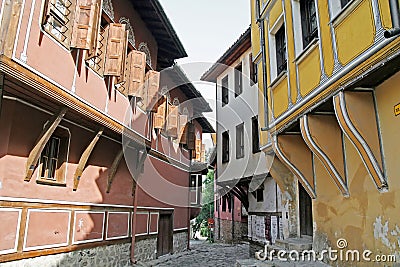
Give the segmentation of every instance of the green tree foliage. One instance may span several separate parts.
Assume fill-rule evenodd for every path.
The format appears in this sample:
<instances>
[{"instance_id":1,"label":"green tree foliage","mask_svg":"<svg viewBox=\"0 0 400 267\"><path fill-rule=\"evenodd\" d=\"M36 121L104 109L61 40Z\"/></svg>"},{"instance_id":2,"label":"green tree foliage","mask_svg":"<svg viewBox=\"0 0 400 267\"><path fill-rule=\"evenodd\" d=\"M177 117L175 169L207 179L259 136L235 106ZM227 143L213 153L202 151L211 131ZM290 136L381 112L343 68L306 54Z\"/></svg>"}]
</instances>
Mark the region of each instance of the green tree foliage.
<instances>
[{"instance_id":1,"label":"green tree foliage","mask_svg":"<svg viewBox=\"0 0 400 267\"><path fill-rule=\"evenodd\" d=\"M203 182L204 186L203 185L202 200L202 208L200 214L196 217L194 226L193 227L194 233L195 233L200 229L201 229L201 233L204 233L202 235L207 232L209 236L209 231L205 229L203 229L208 227L207 220L210 218L214 218L214 170L209 170L206 177L205 181Z\"/></svg>"}]
</instances>

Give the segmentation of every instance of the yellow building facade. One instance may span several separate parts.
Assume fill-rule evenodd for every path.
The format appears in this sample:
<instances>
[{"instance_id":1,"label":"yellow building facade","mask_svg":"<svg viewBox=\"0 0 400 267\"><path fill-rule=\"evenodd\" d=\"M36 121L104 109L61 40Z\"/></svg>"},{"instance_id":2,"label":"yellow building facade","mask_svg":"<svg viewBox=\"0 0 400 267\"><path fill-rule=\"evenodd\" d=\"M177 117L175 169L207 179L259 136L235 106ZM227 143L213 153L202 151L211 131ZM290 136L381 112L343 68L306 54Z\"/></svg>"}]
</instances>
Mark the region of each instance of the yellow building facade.
<instances>
[{"instance_id":1,"label":"yellow building facade","mask_svg":"<svg viewBox=\"0 0 400 267\"><path fill-rule=\"evenodd\" d=\"M400 239L400 167L399 163L400 97L400 44L398 35L392 36L398 26L395 21L399 12L396 1L378 0L251 0L252 20L252 48L253 60L258 66L260 125L261 130L260 147L270 160L271 168L270 173L282 189L292 196L288 203L297 207L293 209L297 231L292 234L313 236L313 246L318 252L328 247L336 248L338 239L346 239L347 249L372 250L371 261L363 260L368 265L373 265L374 254L396 255L399 263ZM300 187L304 188L311 200L311 207L303 207ZM312 222L307 222L307 217L312 218Z\"/></svg>"}]
</instances>

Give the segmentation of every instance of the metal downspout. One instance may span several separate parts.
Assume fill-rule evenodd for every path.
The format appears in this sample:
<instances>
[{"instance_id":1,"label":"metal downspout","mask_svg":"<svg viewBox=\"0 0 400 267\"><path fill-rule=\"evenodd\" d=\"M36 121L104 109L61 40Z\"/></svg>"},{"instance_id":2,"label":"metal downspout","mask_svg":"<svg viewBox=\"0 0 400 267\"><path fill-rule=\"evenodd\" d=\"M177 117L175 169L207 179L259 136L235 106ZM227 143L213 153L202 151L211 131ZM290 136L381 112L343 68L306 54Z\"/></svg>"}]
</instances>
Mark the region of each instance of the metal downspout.
<instances>
[{"instance_id":1,"label":"metal downspout","mask_svg":"<svg viewBox=\"0 0 400 267\"><path fill-rule=\"evenodd\" d=\"M389 0L390 11L392 24L392 29L390 29L384 32L384 37L386 38L390 38L400 34L400 21L399 4L398 0Z\"/></svg>"}]
</instances>

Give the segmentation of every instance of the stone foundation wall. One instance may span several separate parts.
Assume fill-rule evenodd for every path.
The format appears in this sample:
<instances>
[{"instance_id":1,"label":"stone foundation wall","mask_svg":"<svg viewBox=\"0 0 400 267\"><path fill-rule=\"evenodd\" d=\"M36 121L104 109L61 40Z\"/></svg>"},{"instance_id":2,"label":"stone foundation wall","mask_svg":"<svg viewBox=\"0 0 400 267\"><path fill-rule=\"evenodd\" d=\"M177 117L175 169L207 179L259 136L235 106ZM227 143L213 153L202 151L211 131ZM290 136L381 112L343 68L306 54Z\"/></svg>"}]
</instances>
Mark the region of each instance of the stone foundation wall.
<instances>
[{"instance_id":1,"label":"stone foundation wall","mask_svg":"<svg viewBox=\"0 0 400 267\"><path fill-rule=\"evenodd\" d=\"M79 250L70 252L44 256L3 263L0 263L0 267L17 267L21 266L28 267L38 267L36 266L45 267L72 266L81 266L79 267L88 266L92 267L99 266L111 266L126 267L130 266L130 253L131 243L125 243L123 244L119 244L104 246L88 249Z\"/></svg>"},{"instance_id":2,"label":"stone foundation wall","mask_svg":"<svg viewBox=\"0 0 400 267\"><path fill-rule=\"evenodd\" d=\"M174 233L173 238L173 249L174 253L181 252L186 250L188 246L188 233L187 231L183 231L185 232Z\"/></svg>"},{"instance_id":3,"label":"stone foundation wall","mask_svg":"<svg viewBox=\"0 0 400 267\"><path fill-rule=\"evenodd\" d=\"M241 241L245 239L246 239L248 226L247 223L238 222L234 222L234 238L232 238L232 221L228 220L222 220L221 218L220 223L220 236L218 236L218 222L215 223L214 238L216 241L220 241L226 243Z\"/></svg>"},{"instance_id":4,"label":"stone foundation wall","mask_svg":"<svg viewBox=\"0 0 400 267\"><path fill-rule=\"evenodd\" d=\"M135 244L135 259L142 262L152 260L156 258L157 252L157 237L156 235L154 236L147 237L143 238L140 238L136 237Z\"/></svg>"}]
</instances>

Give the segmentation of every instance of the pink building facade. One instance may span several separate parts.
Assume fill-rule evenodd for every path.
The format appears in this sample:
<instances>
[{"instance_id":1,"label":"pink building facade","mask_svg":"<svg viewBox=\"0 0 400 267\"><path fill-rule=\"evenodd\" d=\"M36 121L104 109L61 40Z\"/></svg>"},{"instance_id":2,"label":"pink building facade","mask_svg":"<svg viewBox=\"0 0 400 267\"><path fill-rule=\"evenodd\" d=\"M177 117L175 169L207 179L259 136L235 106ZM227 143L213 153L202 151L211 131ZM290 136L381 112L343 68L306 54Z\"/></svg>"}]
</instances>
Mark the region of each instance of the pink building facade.
<instances>
[{"instance_id":1,"label":"pink building facade","mask_svg":"<svg viewBox=\"0 0 400 267\"><path fill-rule=\"evenodd\" d=\"M189 184L192 164L202 152L201 139L203 132L213 132L212 126L202 117L202 112L209 112L210 108L179 67L174 65L174 60L187 56L185 51L158 1L44 0L0 1L0 91L0 218L3 223L0 232L0 262L18 261L38 266L46 266L36 256L47 256L44 262L57 259L60 264L75 264L79 263L121 265L154 258L164 254L183 250L188 247L188 227L190 218L198 208L191 208ZM198 103L195 107L186 101L195 98Z\"/></svg>"}]
</instances>

